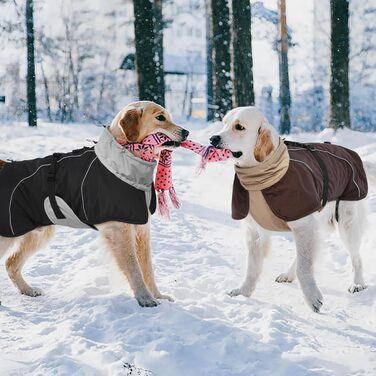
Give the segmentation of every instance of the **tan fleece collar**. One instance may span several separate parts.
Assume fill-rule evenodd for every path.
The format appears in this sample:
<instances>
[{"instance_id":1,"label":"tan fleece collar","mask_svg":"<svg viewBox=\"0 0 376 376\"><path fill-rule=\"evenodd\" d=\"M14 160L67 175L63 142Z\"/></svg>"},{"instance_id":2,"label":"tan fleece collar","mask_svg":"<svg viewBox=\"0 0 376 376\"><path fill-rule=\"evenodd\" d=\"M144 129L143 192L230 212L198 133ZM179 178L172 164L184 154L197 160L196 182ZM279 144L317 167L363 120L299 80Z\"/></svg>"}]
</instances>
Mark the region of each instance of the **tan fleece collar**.
<instances>
[{"instance_id":1,"label":"tan fleece collar","mask_svg":"<svg viewBox=\"0 0 376 376\"><path fill-rule=\"evenodd\" d=\"M289 166L289 156L287 148L282 139L279 139L279 145L272 155L269 158L255 166L245 168L241 167L235 166L235 171L243 187L249 191L259 191L267 188L278 182L285 174Z\"/></svg>"}]
</instances>

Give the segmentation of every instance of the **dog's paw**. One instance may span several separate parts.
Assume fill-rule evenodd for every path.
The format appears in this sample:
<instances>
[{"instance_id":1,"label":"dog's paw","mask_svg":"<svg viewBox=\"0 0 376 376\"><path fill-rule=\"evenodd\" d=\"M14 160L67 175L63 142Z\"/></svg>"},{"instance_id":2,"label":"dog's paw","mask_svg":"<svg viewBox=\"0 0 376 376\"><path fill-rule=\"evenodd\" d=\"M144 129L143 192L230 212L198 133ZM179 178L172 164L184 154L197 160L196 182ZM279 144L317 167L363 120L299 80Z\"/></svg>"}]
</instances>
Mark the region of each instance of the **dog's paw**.
<instances>
[{"instance_id":1,"label":"dog's paw","mask_svg":"<svg viewBox=\"0 0 376 376\"><path fill-rule=\"evenodd\" d=\"M138 303L141 307L155 307L159 305L160 303L150 295L138 295L140 296L136 296Z\"/></svg>"},{"instance_id":2,"label":"dog's paw","mask_svg":"<svg viewBox=\"0 0 376 376\"><path fill-rule=\"evenodd\" d=\"M249 289L245 289L244 287L239 287L241 288L236 288L227 293L230 297L233 297L241 295L246 297L250 297L252 293L253 292Z\"/></svg>"},{"instance_id":3,"label":"dog's paw","mask_svg":"<svg viewBox=\"0 0 376 376\"><path fill-rule=\"evenodd\" d=\"M319 290L318 292L309 296L306 296L306 300L308 304L313 311L317 313L321 311L320 310L323 304L323 297Z\"/></svg>"},{"instance_id":4,"label":"dog's paw","mask_svg":"<svg viewBox=\"0 0 376 376\"><path fill-rule=\"evenodd\" d=\"M352 293L359 292L367 288L367 285L363 283L364 284L357 284L353 283L353 285L352 283L348 289L349 292Z\"/></svg>"},{"instance_id":5,"label":"dog's paw","mask_svg":"<svg viewBox=\"0 0 376 376\"><path fill-rule=\"evenodd\" d=\"M275 282L280 283L289 283L293 282L294 278L293 278L287 273L282 273L276 277Z\"/></svg>"},{"instance_id":6,"label":"dog's paw","mask_svg":"<svg viewBox=\"0 0 376 376\"><path fill-rule=\"evenodd\" d=\"M43 295L43 291L42 290L37 288L28 287L20 291L22 293L20 294L26 295L31 297L35 297Z\"/></svg>"}]
</instances>

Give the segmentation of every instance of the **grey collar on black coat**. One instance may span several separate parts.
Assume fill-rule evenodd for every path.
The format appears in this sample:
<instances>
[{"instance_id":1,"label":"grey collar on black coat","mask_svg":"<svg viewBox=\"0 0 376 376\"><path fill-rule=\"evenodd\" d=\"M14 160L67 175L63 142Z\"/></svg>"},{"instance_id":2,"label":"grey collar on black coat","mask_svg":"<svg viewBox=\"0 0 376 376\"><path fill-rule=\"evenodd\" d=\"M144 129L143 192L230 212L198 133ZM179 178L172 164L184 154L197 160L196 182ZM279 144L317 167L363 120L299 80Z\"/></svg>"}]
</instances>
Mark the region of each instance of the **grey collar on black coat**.
<instances>
[{"instance_id":1,"label":"grey collar on black coat","mask_svg":"<svg viewBox=\"0 0 376 376\"><path fill-rule=\"evenodd\" d=\"M94 148L96 154L101 163L110 171L123 181L138 189L149 192L153 182L153 174L157 161L147 162L135 156L117 142L113 135L109 132L108 128L106 128Z\"/></svg>"}]
</instances>

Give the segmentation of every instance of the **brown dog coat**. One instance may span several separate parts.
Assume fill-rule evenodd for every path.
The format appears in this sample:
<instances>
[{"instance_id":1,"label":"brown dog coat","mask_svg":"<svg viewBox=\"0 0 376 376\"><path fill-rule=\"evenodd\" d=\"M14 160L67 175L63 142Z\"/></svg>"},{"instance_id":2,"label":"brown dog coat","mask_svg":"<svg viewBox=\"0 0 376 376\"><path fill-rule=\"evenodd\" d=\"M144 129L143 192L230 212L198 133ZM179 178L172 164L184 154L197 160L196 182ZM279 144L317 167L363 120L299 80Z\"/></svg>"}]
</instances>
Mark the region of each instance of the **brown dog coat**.
<instances>
[{"instance_id":1,"label":"brown dog coat","mask_svg":"<svg viewBox=\"0 0 376 376\"><path fill-rule=\"evenodd\" d=\"M357 153L349 149L339 146L326 143L313 143L309 145L285 142L281 139L280 144L271 157L255 166L247 168L234 167L236 172L233 186L232 207L232 218L237 219L243 219L250 213L261 226L269 230L278 231L289 231L287 222L297 220L322 209L325 204L323 197L326 190L327 202L340 200L353 201L364 199L367 195L368 189L367 180L362 161ZM324 186L323 172L318 159L322 161L327 171L327 190Z\"/></svg>"}]
</instances>

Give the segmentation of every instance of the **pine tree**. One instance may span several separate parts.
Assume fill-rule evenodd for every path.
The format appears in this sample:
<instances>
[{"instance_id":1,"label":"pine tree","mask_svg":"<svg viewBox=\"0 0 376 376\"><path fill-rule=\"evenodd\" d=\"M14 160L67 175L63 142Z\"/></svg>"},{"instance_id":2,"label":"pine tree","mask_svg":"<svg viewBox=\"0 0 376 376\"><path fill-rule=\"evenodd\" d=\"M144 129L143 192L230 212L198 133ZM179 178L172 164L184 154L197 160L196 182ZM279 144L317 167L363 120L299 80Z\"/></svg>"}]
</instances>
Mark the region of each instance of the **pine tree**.
<instances>
[{"instance_id":1,"label":"pine tree","mask_svg":"<svg viewBox=\"0 0 376 376\"><path fill-rule=\"evenodd\" d=\"M214 86L213 91L213 102L215 106L215 116L220 119L232 108L232 92L231 69L231 63L230 46L231 40L229 16L229 9L227 0L211 0L212 26L213 48L213 82Z\"/></svg>"},{"instance_id":2,"label":"pine tree","mask_svg":"<svg viewBox=\"0 0 376 376\"><path fill-rule=\"evenodd\" d=\"M349 19L349 8L348 0L330 0L331 20L331 58L330 91L330 112L329 127L336 129L345 127L351 127L349 95L349 27L348 23Z\"/></svg>"},{"instance_id":3,"label":"pine tree","mask_svg":"<svg viewBox=\"0 0 376 376\"><path fill-rule=\"evenodd\" d=\"M164 69L163 41L163 31L164 27L163 14L163 0L154 0L154 19L153 17L154 24L154 28L155 38L154 43L155 47L155 52L154 57L156 61L156 72L158 87L157 91L159 95L158 103L163 106L165 106L165 92Z\"/></svg>"},{"instance_id":4,"label":"pine tree","mask_svg":"<svg viewBox=\"0 0 376 376\"><path fill-rule=\"evenodd\" d=\"M234 82L235 106L247 106L254 105L255 101L253 82L253 76L252 65L253 67L252 50L251 23L251 8L249 0L232 0L232 12L233 52Z\"/></svg>"},{"instance_id":5,"label":"pine tree","mask_svg":"<svg viewBox=\"0 0 376 376\"><path fill-rule=\"evenodd\" d=\"M206 65L207 73L206 71L207 81L206 89L207 95L207 121L211 121L214 119L213 102L213 75L212 42L212 18L211 13L210 0L205 0L206 24Z\"/></svg>"},{"instance_id":6,"label":"pine tree","mask_svg":"<svg viewBox=\"0 0 376 376\"><path fill-rule=\"evenodd\" d=\"M279 23L280 37L279 60L279 69L280 91L279 95L280 101L280 134L289 134L291 129L290 114L291 99L290 92L289 82L288 59L288 40L286 18L286 0L279 0Z\"/></svg>"},{"instance_id":7,"label":"pine tree","mask_svg":"<svg viewBox=\"0 0 376 376\"><path fill-rule=\"evenodd\" d=\"M37 126L36 94L35 73L34 45L34 33L33 10L33 0L26 0L26 27L27 59L27 96L28 118L28 122L29 126Z\"/></svg>"},{"instance_id":8,"label":"pine tree","mask_svg":"<svg viewBox=\"0 0 376 376\"><path fill-rule=\"evenodd\" d=\"M161 40L161 38L156 38L155 29L155 21L156 10L153 4L150 0L133 0L135 22L134 20L135 35L136 65L139 94L139 100L148 100L163 104L164 102L164 92L161 91L161 81L157 78L160 77L158 74L160 68L157 63L156 52L160 48L156 48L155 40Z\"/></svg>"}]
</instances>

